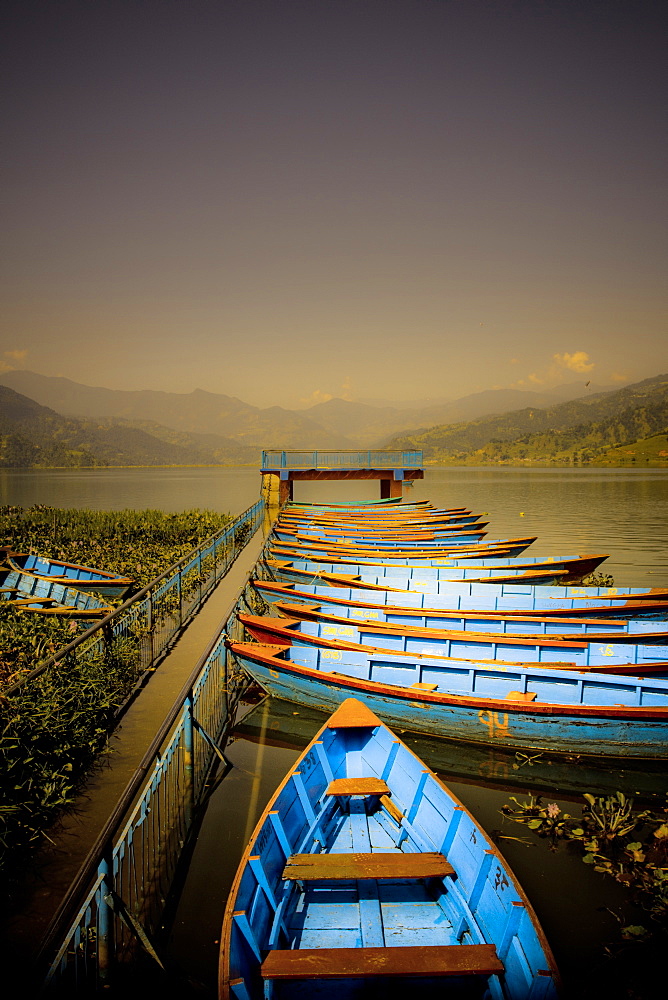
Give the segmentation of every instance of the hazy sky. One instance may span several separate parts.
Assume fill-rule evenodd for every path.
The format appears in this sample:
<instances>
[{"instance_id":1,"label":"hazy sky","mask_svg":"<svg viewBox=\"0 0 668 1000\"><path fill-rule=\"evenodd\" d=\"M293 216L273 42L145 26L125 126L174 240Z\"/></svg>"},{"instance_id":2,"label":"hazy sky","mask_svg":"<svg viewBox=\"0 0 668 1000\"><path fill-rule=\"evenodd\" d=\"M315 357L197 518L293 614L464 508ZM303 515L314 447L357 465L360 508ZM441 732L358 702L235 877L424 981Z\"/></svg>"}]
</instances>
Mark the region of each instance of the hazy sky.
<instances>
[{"instance_id":1,"label":"hazy sky","mask_svg":"<svg viewBox=\"0 0 668 1000\"><path fill-rule=\"evenodd\" d=\"M452 398L490 387L537 386L581 380L603 385L632 381L668 371L666 324L666 124L668 37L664 0L188 0L12 0L4 5L0 75L3 131L2 314L0 368L23 368L110 388L220 391L259 405L301 406L333 396L387 399Z\"/></svg>"}]
</instances>

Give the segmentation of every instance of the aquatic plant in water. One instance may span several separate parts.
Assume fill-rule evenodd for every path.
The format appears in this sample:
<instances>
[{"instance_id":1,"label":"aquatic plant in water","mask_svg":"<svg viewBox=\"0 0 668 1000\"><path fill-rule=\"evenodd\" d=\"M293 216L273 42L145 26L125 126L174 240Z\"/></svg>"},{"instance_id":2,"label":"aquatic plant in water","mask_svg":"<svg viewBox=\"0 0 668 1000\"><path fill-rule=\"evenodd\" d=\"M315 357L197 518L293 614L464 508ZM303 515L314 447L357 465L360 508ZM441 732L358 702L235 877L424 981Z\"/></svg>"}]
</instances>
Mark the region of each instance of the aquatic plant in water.
<instances>
[{"instance_id":1,"label":"aquatic plant in water","mask_svg":"<svg viewBox=\"0 0 668 1000\"><path fill-rule=\"evenodd\" d=\"M579 842L582 849L582 860L596 870L610 876L630 890L634 901L655 921L655 929L668 930L668 803L662 808L636 810L633 798L619 791L604 797L585 794L580 817L563 812L556 802L543 803L542 797L531 796L521 803L514 795L509 798L512 805L502 806L502 815L516 822L524 824L539 836L550 839L552 848L556 849L559 841Z\"/></svg>"},{"instance_id":2,"label":"aquatic plant in water","mask_svg":"<svg viewBox=\"0 0 668 1000\"><path fill-rule=\"evenodd\" d=\"M107 746L107 738L116 714L144 670L140 646L146 626L140 616L128 626L125 636L103 644L93 637L85 656L67 655L56 667L39 675L9 697L0 696L0 872L26 848L41 842L59 809L73 800L82 777ZM0 507L0 545L109 570L135 578L141 586L146 585L228 524L230 516L199 510L170 514L158 511L104 512L36 507ZM39 662L68 645L85 624L34 615L0 601L0 691L31 671ZM211 557L203 557L200 566L183 575L183 598L194 594L214 568ZM163 614L174 612L176 587L166 590Z\"/></svg>"}]
</instances>

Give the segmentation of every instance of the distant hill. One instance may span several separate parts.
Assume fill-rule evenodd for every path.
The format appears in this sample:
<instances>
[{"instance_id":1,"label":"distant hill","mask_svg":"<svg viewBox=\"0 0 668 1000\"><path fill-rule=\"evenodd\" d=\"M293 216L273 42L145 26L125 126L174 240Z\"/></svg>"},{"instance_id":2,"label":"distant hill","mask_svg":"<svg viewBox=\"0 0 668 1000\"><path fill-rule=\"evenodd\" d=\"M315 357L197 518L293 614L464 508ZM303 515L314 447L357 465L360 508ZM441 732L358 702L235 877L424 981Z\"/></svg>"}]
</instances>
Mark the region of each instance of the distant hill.
<instances>
[{"instance_id":1,"label":"distant hill","mask_svg":"<svg viewBox=\"0 0 668 1000\"><path fill-rule=\"evenodd\" d=\"M447 402L378 405L335 398L304 410L291 410L277 406L258 409L233 396L196 390L190 393L169 393L150 390L122 391L82 385L66 378L47 377L28 371L11 371L0 374L0 385L5 385L66 417L99 419L106 418L129 421L137 427L149 422L191 434L214 434L259 448L300 449L333 449L382 447L393 436L448 423L467 421L524 407L550 407L564 400L592 394L593 389L580 382L558 387L547 392L511 390L490 390Z\"/></svg>"},{"instance_id":2,"label":"distant hill","mask_svg":"<svg viewBox=\"0 0 668 1000\"><path fill-rule=\"evenodd\" d=\"M277 407L262 409L247 404L235 397L198 390L182 394L148 390L126 391L85 386L65 378L51 378L27 371L12 371L0 374L0 383L68 417L95 419L109 417L136 422L149 421L180 431L197 434L217 434L244 444L264 448L335 448L348 447L349 443L344 436L328 433L302 412L287 410Z\"/></svg>"},{"instance_id":3,"label":"distant hill","mask_svg":"<svg viewBox=\"0 0 668 1000\"><path fill-rule=\"evenodd\" d=\"M581 383L559 386L550 392L535 392L523 390L490 390L470 395L453 401L425 406L402 407L373 405L366 403L345 401L337 398L314 406L305 411L312 419L333 434L344 434L355 447L385 447L389 439L401 432L476 419L493 414L497 415L523 407L550 407L567 400L591 395L592 390Z\"/></svg>"},{"instance_id":4,"label":"distant hill","mask_svg":"<svg viewBox=\"0 0 668 1000\"><path fill-rule=\"evenodd\" d=\"M259 463L259 450L215 435L188 435L154 424L141 427L127 421L101 420L80 420L64 417L5 386L0 386L0 467L79 467L225 464L230 465Z\"/></svg>"},{"instance_id":5,"label":"distant hill","mask_svg":"<svg viewBox=\"0 0 668 1000\"><path fill-rule=\"evenodd\" d=\"M564 403L545 409L529 408L465 423L433 427L421 433L396 437L388 445L394 448L423 450L425 461L459 463L505 462L511 464L524 461L549 462L591 462L611 448L639 441L668 430L668 375L661 375L618 390Z\"/></svg>"},{"instance_id":6,"label":"distant hill","mask_svg":"<svg viewBox=\"0 0 668 1000\"><path fill-rule=\"evenodd\" d=\"M549 394L495 390L421 408L408 409L333 399L302 411L253 407L234 397L200 391L184 394L144 391L128 392L94 388L63 379L16 371L0 374L0 465L26 467L133 465L238 465L259 463L261 449L318 450L366 447L423 450L426 462L461 464L594 462L609 450L666 432L667 375L662 375L613 391L595 391L580 384L565 385ZM494 412L463 420L460 415L490 410ZM507 410L501 408L518 402L531 404ZM556 395L568 397L565 401L547 402ZM31 387L32 395L17 386Z\"/></svg>"},{"instance_id":7,"label":"distant hill","mask_svg":"<svg viewBox=\"0 0 668 1000\"><path fill-rule=\"evenodd\" d=\"M629 442L602 452L596 460L597 465L613 466L658 467L668 467L668 434L664 433L644 438L635 442Z\"/></svg>"}]
</instances>

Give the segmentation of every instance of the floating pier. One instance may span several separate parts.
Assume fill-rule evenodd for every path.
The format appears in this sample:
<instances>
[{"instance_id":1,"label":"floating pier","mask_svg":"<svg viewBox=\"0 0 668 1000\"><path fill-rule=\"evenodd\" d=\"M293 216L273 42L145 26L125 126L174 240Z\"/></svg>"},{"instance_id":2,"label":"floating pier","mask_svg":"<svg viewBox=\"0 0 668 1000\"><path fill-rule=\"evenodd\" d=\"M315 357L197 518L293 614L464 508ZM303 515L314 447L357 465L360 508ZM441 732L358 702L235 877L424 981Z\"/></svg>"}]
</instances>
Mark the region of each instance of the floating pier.
<instances>
[{"instance_id":1,"label":"floating pier","mask_svg":"<svg viewBox=\"0 0 668 1000\"><path fill-rule=\"evenodd\" d=\"M262 495L269 506L281 506L293 498L293 485L295 481L332 480L380 480L380 499L402 498L404 483L424 478L422 451L263 451L261 468L262 482Z\"/></svg>"}]
</instances>

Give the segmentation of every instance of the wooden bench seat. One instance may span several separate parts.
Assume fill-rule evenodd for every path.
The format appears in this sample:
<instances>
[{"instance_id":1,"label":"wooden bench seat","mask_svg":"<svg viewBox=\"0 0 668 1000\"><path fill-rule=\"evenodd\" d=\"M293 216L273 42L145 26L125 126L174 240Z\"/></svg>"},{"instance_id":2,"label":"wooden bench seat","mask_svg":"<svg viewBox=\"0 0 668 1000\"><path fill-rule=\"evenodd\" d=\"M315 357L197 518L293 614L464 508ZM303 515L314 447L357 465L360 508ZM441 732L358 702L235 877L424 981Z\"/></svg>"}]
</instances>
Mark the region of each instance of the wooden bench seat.
<instances>
[{"instance_id":1,"label":"wooden bench seat","mask_svg":"<svg viewBox=\"0 0 668 1000\"><path fill-rule=\"evenodd\" d=\"M505 700L523 702L531 702L535 700L537 696L536 692L509 691L505 696Z\"/></svg>"},{"instance_id":2,"label":"wooden bench seat","mask_svg":"<svg viewBox=\"0 0 668 1000\"><path fill-rule=\"evenodd\" d=\"M379 778L373 777L360 777L358 778L350 778L336 779L330 782L327 788L327 794L333 796L356 795L386 795L391 792L385 781Z\"/></svg>"},{"instance_id":3,"label":"wooden bench seat","mask_svg":"<svg viewBox=\"0 0 668 1000\"><path fill-rule=\"evenodd\" d=\"M382 947L329 949L279 950L269 952L260 968L264 979L326 979L384 976L419 977L500 974L504 969L493 944L471 945Z\"/></svg>"},{"instance_id":4,"label":"wooden bench seat","mask_svg":"<svg viewBox=\"0 0 668 1000\"><path fill-rule=\"evenodd\" d=\"M16 605L50 604L57 603L56 598L32 596L34 597L18 599L12 602Z\"/></svg>"},{"instance_id":5,"label":"wooden bench seat","mask_svg":"<svg viewBox=\"0 0 668 1000\"><path fill-rule=\"evenodd\" d=\"M365 879L442 878L454 875L454 870L442 854L436 852L414 853L379 853L304 854L295 854L288 858L283 873L283 879L306 881L323 880L352 880Z\"/></svg>"}]
</instances>

